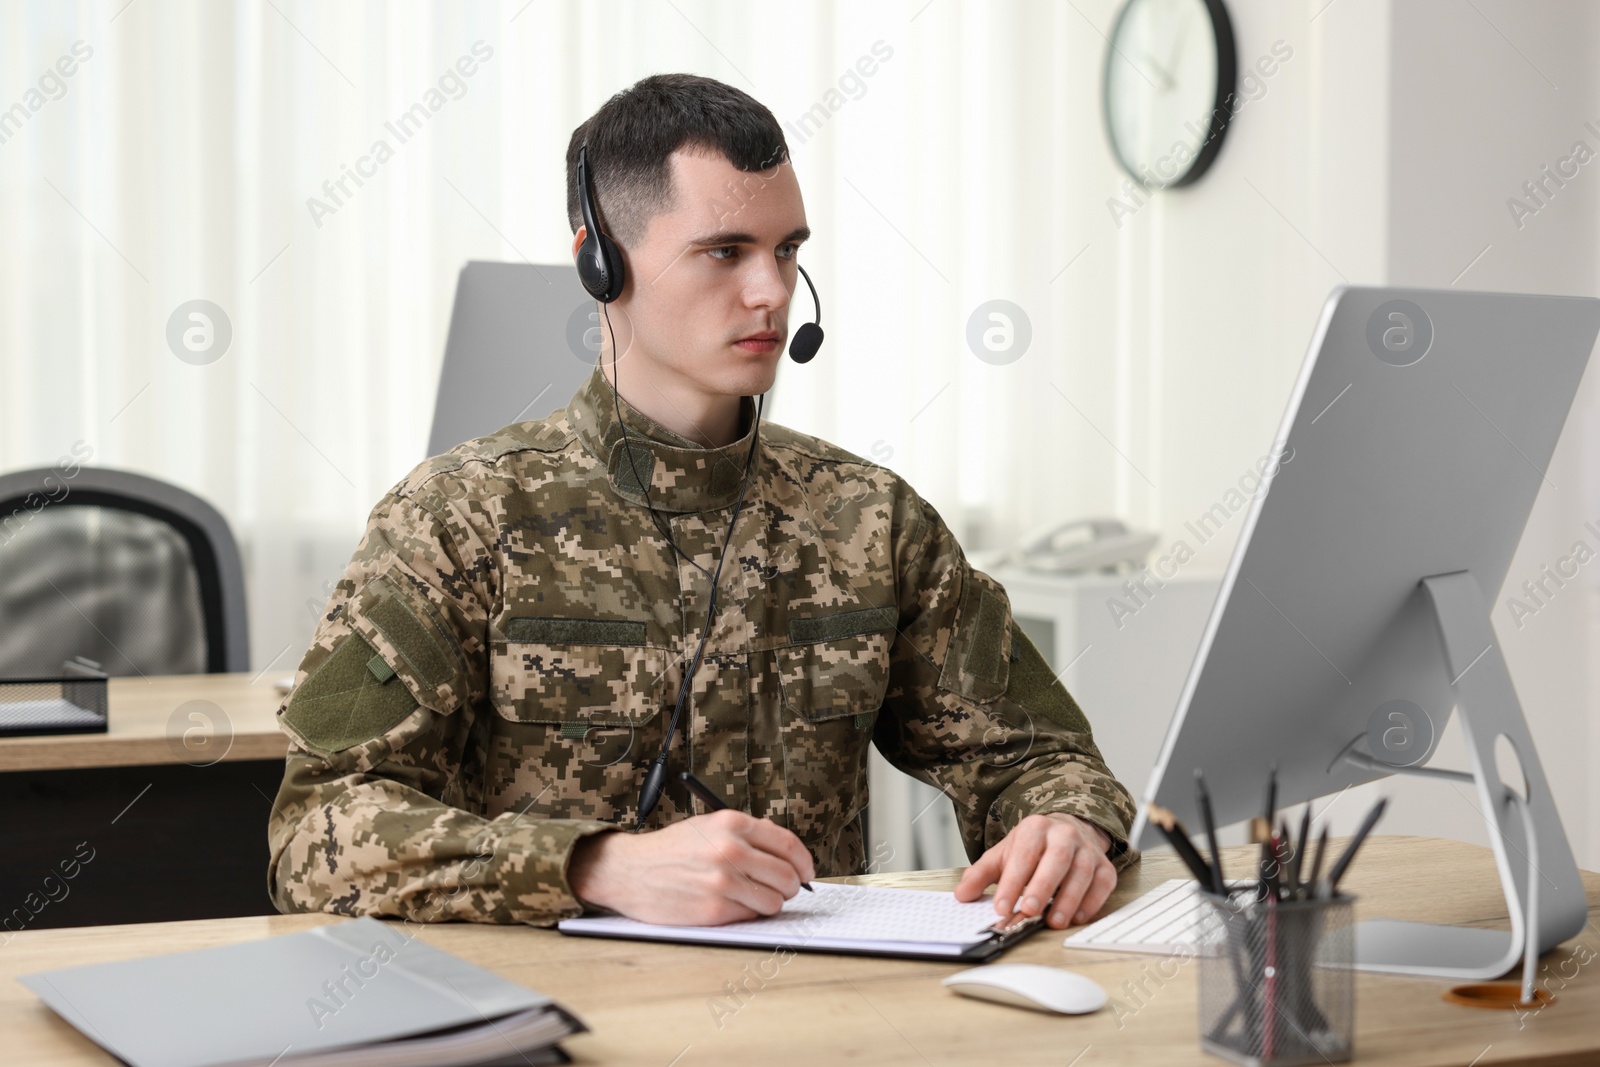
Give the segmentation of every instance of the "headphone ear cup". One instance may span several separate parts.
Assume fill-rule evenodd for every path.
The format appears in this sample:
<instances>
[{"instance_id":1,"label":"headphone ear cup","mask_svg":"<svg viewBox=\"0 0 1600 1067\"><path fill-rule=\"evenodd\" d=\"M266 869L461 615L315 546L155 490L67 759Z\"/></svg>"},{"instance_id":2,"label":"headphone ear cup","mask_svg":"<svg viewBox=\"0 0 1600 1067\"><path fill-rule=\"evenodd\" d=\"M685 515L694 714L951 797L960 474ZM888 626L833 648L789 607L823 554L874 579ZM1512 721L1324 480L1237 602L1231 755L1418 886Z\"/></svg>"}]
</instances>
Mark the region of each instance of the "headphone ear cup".
<instances>
[{"instance_id":1,"label":"headphone ear cup","mask_svg":"<svg viewBox=\"0 0 1600 1067\"><path fill-rule=\"evenodd\" d=\"M581 284L591 296L603 303L614 302L621 294L625 278L622 258L616 244L604 232L589 232L579 249L576 264Z\"/></svg>"}]
</instances>

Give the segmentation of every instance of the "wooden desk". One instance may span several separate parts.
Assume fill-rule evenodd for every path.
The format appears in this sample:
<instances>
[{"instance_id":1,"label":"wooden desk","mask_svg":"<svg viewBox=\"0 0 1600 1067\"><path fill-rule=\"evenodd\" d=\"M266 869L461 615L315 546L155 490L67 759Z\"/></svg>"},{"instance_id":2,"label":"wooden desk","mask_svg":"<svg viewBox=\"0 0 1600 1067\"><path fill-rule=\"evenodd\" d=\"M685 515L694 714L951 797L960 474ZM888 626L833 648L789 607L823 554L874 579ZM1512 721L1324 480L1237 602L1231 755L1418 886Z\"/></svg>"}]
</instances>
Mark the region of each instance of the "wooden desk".
<instances>
[{"instance_id":1,"label":"wooden desk","mask_svg":"<svg viewBox=\"0 0 1600 1067\"><path fill-rule=\"evenodd\" d=\"M282 774L287 742L274 717L281 698L271 684L282 670L255 676L242 674L119 678L109 681L107 733L0 738L0 825L4 843L0 873L0 919L8 930L270 914L273 910L266 891L267 820ZM93 857L60 901L41 896L43 881L63 862L92 850Z\"/></svg>"},{"instance_id":2,"label":"wooden desk","mask_svg":"<svg viewBox=\"0 0 1600 1067\"><path fill-rule=\"evenodd\" d=\"M956 997L938 984L960 965L798 953L777 967L770 952L574 938L535 928L451 924L417 928L422 939L559 999L595 1031L564 1043L578 1062L659 1066L715 1063L1028 1064L1221 1064L1198 1050L1194 962L1170 963L1161 977L1158 957L1064 950L1058 932L1042 931L1003 956L1006 961L1066 965L1098 980L1115 1002L1091 1017L1052 1016ZM1592 922L1582 934L1542 960L1541 979L1559 999L1534 1016L1479 1011L1443 1003L1444 981L1358 974L1356 1062L1419 1065L1600 1063L1600 933ZM32 971L226 944L301 930L339 919L317 914L21 933L0 951L0 1030L15 1062L58 1067L115 1062L11 979ZM1478 847L1430 839L1391 837L1369 840L1345 885L1360 896L1358 917L1383 916L1507 928L1491 853ZM1116 907L1181 871L1173 858L1157 855L1125 873L1111 904ZM959 871L843 879L933 889L953 887ZM1600 915L1600 875L1584 873L1591 917ZM736 1002L727 994L743 982L753 991ZM1247 863L1247 851L1229 849L1237 866Z\"/></svg>"},{"instance_id":3,"label":"wooden desk","mask_svg":"<svg viewBox=\"0 0 1600 1067\"><path fill-rule=\"evenodd\" d=\"M275 713L281 697L271 683L290 671L276 670L261 676L233 674L115 678L109 681L107 733L0 738L0 772L119 766L198 765L219 761L284 759L287 739L277 727Z\"/></svg>"}]
</instances>

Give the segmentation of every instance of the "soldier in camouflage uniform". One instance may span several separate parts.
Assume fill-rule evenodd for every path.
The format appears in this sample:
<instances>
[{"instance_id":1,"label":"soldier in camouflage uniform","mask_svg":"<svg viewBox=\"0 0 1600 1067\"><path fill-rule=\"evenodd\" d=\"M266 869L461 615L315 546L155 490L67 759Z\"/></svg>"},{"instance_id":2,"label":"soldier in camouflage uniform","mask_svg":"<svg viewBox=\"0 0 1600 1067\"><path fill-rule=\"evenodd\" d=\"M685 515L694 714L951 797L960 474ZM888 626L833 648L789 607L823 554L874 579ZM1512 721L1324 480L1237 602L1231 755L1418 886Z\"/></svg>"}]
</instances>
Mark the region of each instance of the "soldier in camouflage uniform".
<instances>
[{"instance_id":1,"label":"soldier in camouflage uniform","mask_svg":"<svg viewBox=\"0 0 1600 1067\"><path fill-rule=\"evenodd\" d=\"M1133 802L1103 763L1084 715L1011 616L1005 590L969 564L940 515L896 474L813 437L755 419L750 395L769 386L777 358L737 356L758 385L729 392L731 430L716 444L628 401L651 394L642 384L613 393L608 352L565 409L460 446L421 465L377 503L279 715L291 747L270 827L270 892L279 909L547 925L594 906L657 921L718 921L775 911L804 878L864 871L869 743L895 766L951 796L972 867L957 893L971 900L997 880L996 910L1038 912L1054 894L1053 927L1087 919L1136 855L1127 845ZM620 875L618 839L661 841L680 853L698 846L689 829L726 857L729 842L752 849L728 892L742 902L714 911L663 913L649 902L670 890L640 874L602 894L602 858ZM729 536L711 632L672 749L672 769L690 771L736 810L712 814L675 779L635 837L642 771L661 747L676 693L707 621L707 582ZM655 291L637 291L658 226L627 240L633 303L625 366L642 380L652 358L642 300L668 297L672 283L701 287L692 271L757 269L685 264ZM788 168L740 219L776 242L794 220L799 190ZM718 184L739 153L686 155L668 145L682 198ZM766 260L761 282L740 283L747 303L780 329L795 277ZM772 116L742 93L709 80L671 74L645 80L658 92L709 92ZM728 531L756 436L744 508ZM647 511L647 499L670 529L681 560ZM632 462L616 414L627 422Z\"/></svg>"}]
</instances>

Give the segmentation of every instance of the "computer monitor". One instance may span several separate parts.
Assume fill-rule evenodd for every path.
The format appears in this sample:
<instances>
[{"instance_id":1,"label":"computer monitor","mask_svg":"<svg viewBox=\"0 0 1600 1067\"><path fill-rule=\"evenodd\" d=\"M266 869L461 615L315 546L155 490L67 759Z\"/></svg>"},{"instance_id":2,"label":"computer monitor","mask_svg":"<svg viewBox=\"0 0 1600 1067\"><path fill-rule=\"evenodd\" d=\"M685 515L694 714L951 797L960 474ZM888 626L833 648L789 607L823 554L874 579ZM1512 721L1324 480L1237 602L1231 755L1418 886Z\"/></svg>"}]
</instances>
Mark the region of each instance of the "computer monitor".
<instances>
[{"instance_id":1,"label":"computer monitor","mask_svg":"<svg viewBox=\"0 0 1600 1067\"><path fill-rule=\"evenodd\" d=\"M1600 299L1348 286L1335 290L1325 305L1273 449L1279 460L1253 499L1143 800L1171 809L1192 829L1198 826L1194 771L1204 772L1219 827L1260 814L1268 769L1276 767L1279 806L1321 797L1398 771L1474 782L1511 912L1512 933L1385 921L1357 927L1358 967L1480 980L1500 976L1523 954L1532 888L1534 937L1541 952L1576 934L1587 918L1581 881L1488 619L1600 329ZM1459 717L1473 767L1450 771L1426 765L1453 710ZM1496 770L1495 745L1506 736L1526 781L1526 805L1509 795ZM1133 837L1142 848L1154 844L1143 803Z\"/></svg>"},{"instance_id":2,"label":"computer monitor","mask_svg":"<svg viewBox=\"0 0 1600 1067\"><path fill-rule=\"evenodd\" d=\"M565 406L592 371L600 350L601 324L595 301L582 290L574 265L470 261L459 274L428 446L430 456L515 422L542 418Z\"/></svg>"}]
</instances>

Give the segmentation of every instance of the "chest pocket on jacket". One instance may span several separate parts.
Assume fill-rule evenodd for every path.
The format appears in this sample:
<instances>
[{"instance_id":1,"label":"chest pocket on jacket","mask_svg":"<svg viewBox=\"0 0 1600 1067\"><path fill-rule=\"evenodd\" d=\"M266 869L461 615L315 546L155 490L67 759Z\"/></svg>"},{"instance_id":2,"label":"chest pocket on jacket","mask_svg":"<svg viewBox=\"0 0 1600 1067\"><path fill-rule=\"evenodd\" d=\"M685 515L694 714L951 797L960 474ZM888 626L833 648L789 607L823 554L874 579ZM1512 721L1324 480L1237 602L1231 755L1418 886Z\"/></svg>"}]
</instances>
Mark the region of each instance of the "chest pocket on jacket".
<instances>
[{"instance_id":1,"label":"chest pocket on jacket","mask_svg":"<svg viewBox=\"0 0 1600 1067\"><path fill-rule=\"evenodd\" d=\"M491 697L495 712L486 771L485 814L491 818L509 810L547 818L634 819L642 776L640 766L659 750L664 726L663 703L672 657L670 650L644 645L644 624L623 620L569 620L513 618L506 623L504 638L493 641L491 657Z\"/></svg>"},{"instance_id":2,"label":"chest pocket on jacket","mask_svg":"<svg viewBox=\"0 0 1600 1067\"><path fill-rule=\"evenodd\" d=\"M855 873L847 859L865 854L859 815L868 802L868 757L875 719L887 691L895 612L892 608L850 612L816 619L795 619L790 624L790 638L814 638L775 649L783 705L781 785L790 828L812 848L820 871L825 867L834 874Z\"/></svg>"}]
</instances>

